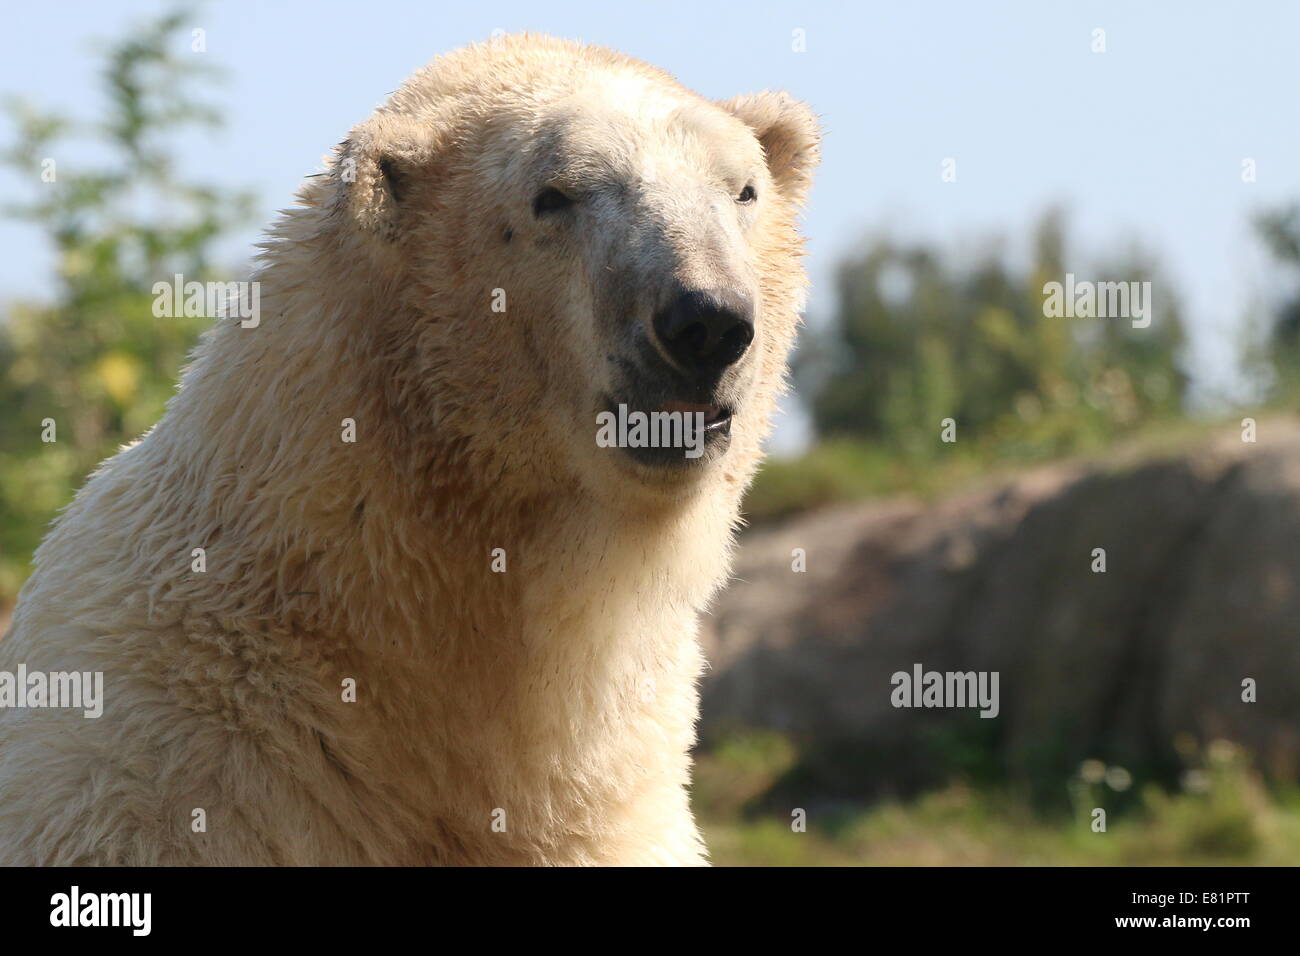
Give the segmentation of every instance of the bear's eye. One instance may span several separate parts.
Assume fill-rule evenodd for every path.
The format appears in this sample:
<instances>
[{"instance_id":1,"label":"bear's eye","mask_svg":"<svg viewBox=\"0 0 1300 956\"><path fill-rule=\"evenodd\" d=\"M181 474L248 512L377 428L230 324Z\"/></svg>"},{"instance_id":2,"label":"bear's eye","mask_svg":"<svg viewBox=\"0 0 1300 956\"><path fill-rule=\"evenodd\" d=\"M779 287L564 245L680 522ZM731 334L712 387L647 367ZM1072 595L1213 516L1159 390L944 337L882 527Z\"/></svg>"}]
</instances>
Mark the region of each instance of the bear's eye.
<instances>
[{"instance_id":1,"label":"bear's eye","mask_svg":"<svg viewBox=\"0 0 1300 956\"><path fill-rule=\"evenodd\" d=\"M736 202L740 204L749 204L754 202L757 197L756 191L754 186L751 184L745 186L736 198Z\"/></svg>"},{"instance_id":2,"label":"bear's eye","mask_svg":"<svg viewBox=\"0 0 1300 956\"><path fill-rule=\"evenodd\" d=\"M574 202L572 198L555 188L548 187L537 194L533 202L533 211L536 216L542 216L564 210L572 206Z\"/></svg>"}]
</instances>

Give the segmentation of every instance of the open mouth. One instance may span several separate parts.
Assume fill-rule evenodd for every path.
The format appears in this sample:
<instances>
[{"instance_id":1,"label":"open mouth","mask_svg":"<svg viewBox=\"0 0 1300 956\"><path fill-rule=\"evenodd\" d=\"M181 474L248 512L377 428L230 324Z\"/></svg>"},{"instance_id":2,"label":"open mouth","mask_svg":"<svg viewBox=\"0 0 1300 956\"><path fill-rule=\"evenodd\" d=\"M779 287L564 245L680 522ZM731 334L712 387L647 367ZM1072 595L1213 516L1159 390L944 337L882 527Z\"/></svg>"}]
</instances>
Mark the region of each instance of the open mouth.
<instances>
[{"instance_id":1,"label":"open mouth","mask_svg":"<svg viewBox=\"0 0 1300 956\"><path fill-rule=\"evenodd\" d=\"M604 410L597 414L595 440L598 447L618 447L636 461L656 467L685 468L715 460L725 453L731 441L733 416L730 407L710 402L665 401L657 397L648 401L631 403L606 400Z\"/></svg>"},{"instance_id":2,"label":"open mouth","mask_svg":"<svg viewBox=\"0 0 1300 956\"><path fill-rule=\"evenodd\" d=\"M730 411L718 405L670 401L660 406L656 411L671 413L679 413L687 415L703 415L704 431L709 432L720 432L726 434L730 433L732 415Z\"/></svg>"}]
</instances>

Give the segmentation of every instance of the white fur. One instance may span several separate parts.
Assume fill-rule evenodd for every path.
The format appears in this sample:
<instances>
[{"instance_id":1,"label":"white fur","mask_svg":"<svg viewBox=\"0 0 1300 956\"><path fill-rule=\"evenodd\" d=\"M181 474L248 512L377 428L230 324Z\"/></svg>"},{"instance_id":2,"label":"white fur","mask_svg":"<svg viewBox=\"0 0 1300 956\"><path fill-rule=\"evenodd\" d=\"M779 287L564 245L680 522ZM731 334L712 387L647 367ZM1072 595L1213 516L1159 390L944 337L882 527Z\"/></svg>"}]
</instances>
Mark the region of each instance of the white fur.
<instances>
[{"instance_id":1,"label":"white fur","mask_svg":"<svg viewBox=\"0 0 1300 956\"><path fill-rule=\"evenodd\" d=\"M803 284L793 216L816 156L816 128L805 108L776 93L711 105L652 68L601 49L527 35L464 50L421 71L341 146L328 175L310 180L263 246L261 326L220 323L206 337L162 421L142 440L101 465L43 543L0 652L0 668L104 671L107 700L100 720L61 710L0 711L0 862L22 864L635 864L704 862L687 795L700 658L695 619L726 575L733 529L783 377ZM761 299L760 327L729 453L688 476L660 478L593 449L592 390L606 385L599 303L640 301L664 270L749 283ZM592 202L593 230L545 234L529 217L528 149L546 129L563 131L565 175L625 177L626 204ZM755 172L766 194L754 211L734 210L723 190L730 163ZM612 90L635 90L648 112L607 101ZM637 185L636 168L660 168L668 182ZM495 287L511 296L506 315L487 309ZM508 572L492 573L492 549L506 549ZM357 443L340 441L342 419L356 420ZM206 548L207 572L190 571L194 547ZM347 678L357 681L357 702L341 699ZM194 832L195 809L206 812L206 832Z\"/></svg>"}]
</instances>

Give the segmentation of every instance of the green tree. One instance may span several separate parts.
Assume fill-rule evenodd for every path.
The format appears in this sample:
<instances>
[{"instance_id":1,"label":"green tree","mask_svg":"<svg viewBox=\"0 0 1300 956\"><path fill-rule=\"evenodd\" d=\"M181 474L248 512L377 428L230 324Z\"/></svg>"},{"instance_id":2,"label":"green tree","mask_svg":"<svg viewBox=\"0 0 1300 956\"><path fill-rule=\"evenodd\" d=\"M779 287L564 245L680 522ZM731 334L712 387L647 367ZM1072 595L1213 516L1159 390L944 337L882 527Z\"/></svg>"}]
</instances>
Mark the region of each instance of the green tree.
<instances>
[{"instance_id":1,"label":"green tree","mask_svg":"<svg viewBox=\"0 0 1300 956\"><path fill-rule=\"evenodd\" d=\"M859 437L922 457L936 453L941 420L952 417L960 436L996 445L1002 453L1017 445L1062 452L1084 447L1158 416L1180 412L1188 383L1179 363L1184 335L1177 302L1149 259L1134 250L1079 277L1102 281L1152 281L1155 315L1149 327L1137 329L1127 320L1049 318L1044 315L1044 283L1065 279L1064 231L1059 215L1049 214L1038 224L1029 265L1017 269L995 245L970 265L931 247L880 240L839 270L837 310L829 332L813 339L813 362L805 363L800 376L809 394L815 426L822 437Z\"/></svg>"},{"instance_id":2,"label":"green tree","mask_svg":"<svg viewBox=\"0 0 1300 956\"><path fill-rule=\"evenodd\" d=\"M1271 394L1267 397L1279 402L1292 402L1300 393L1300 203L1262 214L1256 222L1258 232L1278 263L1283 267L1283 280L1288 286L1274 310L1268 328L1251 361L1270 378Z\"/></svg>"},{"instance_id":3,"label":"green tree","mask_svg":"<svg viewBox=\"0 0 1300 956\"><path fill-rule=\"evenodd\" d=\"M218 124L216 111L193 97L191 90L214 74L188 46L189 12L182 8L136 30L107 50L102 77L107 101L102 122L85 125L12 99L5 104L15 132L0 160L29 185L30 200L5 207L5 213L33 224L57 252L55 286L48 302L8 304L0 328L0 603L11 597L48 522L98 461L148 428L161 413L185 358L208 319L154 317L152 286L181 272L188 280L213 278L213 241L254 209L251 195L184 181L177 173L171 151L177 133ZM46 420L55 422L57 442L41 440Z\"/></svg>"}]
</instances>

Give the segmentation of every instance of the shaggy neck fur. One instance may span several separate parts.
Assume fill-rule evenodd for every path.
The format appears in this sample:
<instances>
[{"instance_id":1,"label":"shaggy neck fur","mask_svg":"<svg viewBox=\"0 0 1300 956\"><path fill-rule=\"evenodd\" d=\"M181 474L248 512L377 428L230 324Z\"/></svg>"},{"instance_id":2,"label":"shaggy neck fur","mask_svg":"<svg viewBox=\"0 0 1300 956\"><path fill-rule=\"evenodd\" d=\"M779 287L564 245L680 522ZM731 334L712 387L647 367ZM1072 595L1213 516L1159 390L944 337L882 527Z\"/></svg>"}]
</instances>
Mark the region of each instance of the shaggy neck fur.
<instances>
[{"instance_id":1,"label":"shaggy neck fur","mask_svg":"<svg viewBox=\"0 0 1300 956\"><path fill-rule=\"evenodd\" d=\"M515 482L504 463L474 458L457 436L440 435L405 378L403 346L368 332L365 320L393 290L357 282L334 284L373 289L374 301L330 302L300 280L330 260L308 240L322 215L309 208L283 222L260 275L264 318L256 331L225 323L209 334L165 419L146 440L104 468L132 524L114 529L122 555L166 555L172 566L148 568L150 620L239 644L239 652L273 664L302 697L287 704L274 700L276 673L262 675L267 698L247 701L238 723L256 728L260 709L290 705L356 803L395 823L411 855L421 862L597 862L614 854L652 862L663 847L636 847L633 821L641 803L681 804L695 716L695 618L725 571L741 481L714 493L688 492L677 501L617 508L565 474L544 489ZM192 574L184 560L196 546L206 549L207 572ZM694 831L680 834L676 856L700 853ZM356 680L358 703L341 703L343 680ZM356 443L342 441L343 419L355 421ZM506 573L492 571L495 548L504 549ZM627 834L608 824L626 814ZM680 758L664 764L665 742Z\"/></svg>"}]
</instances>

